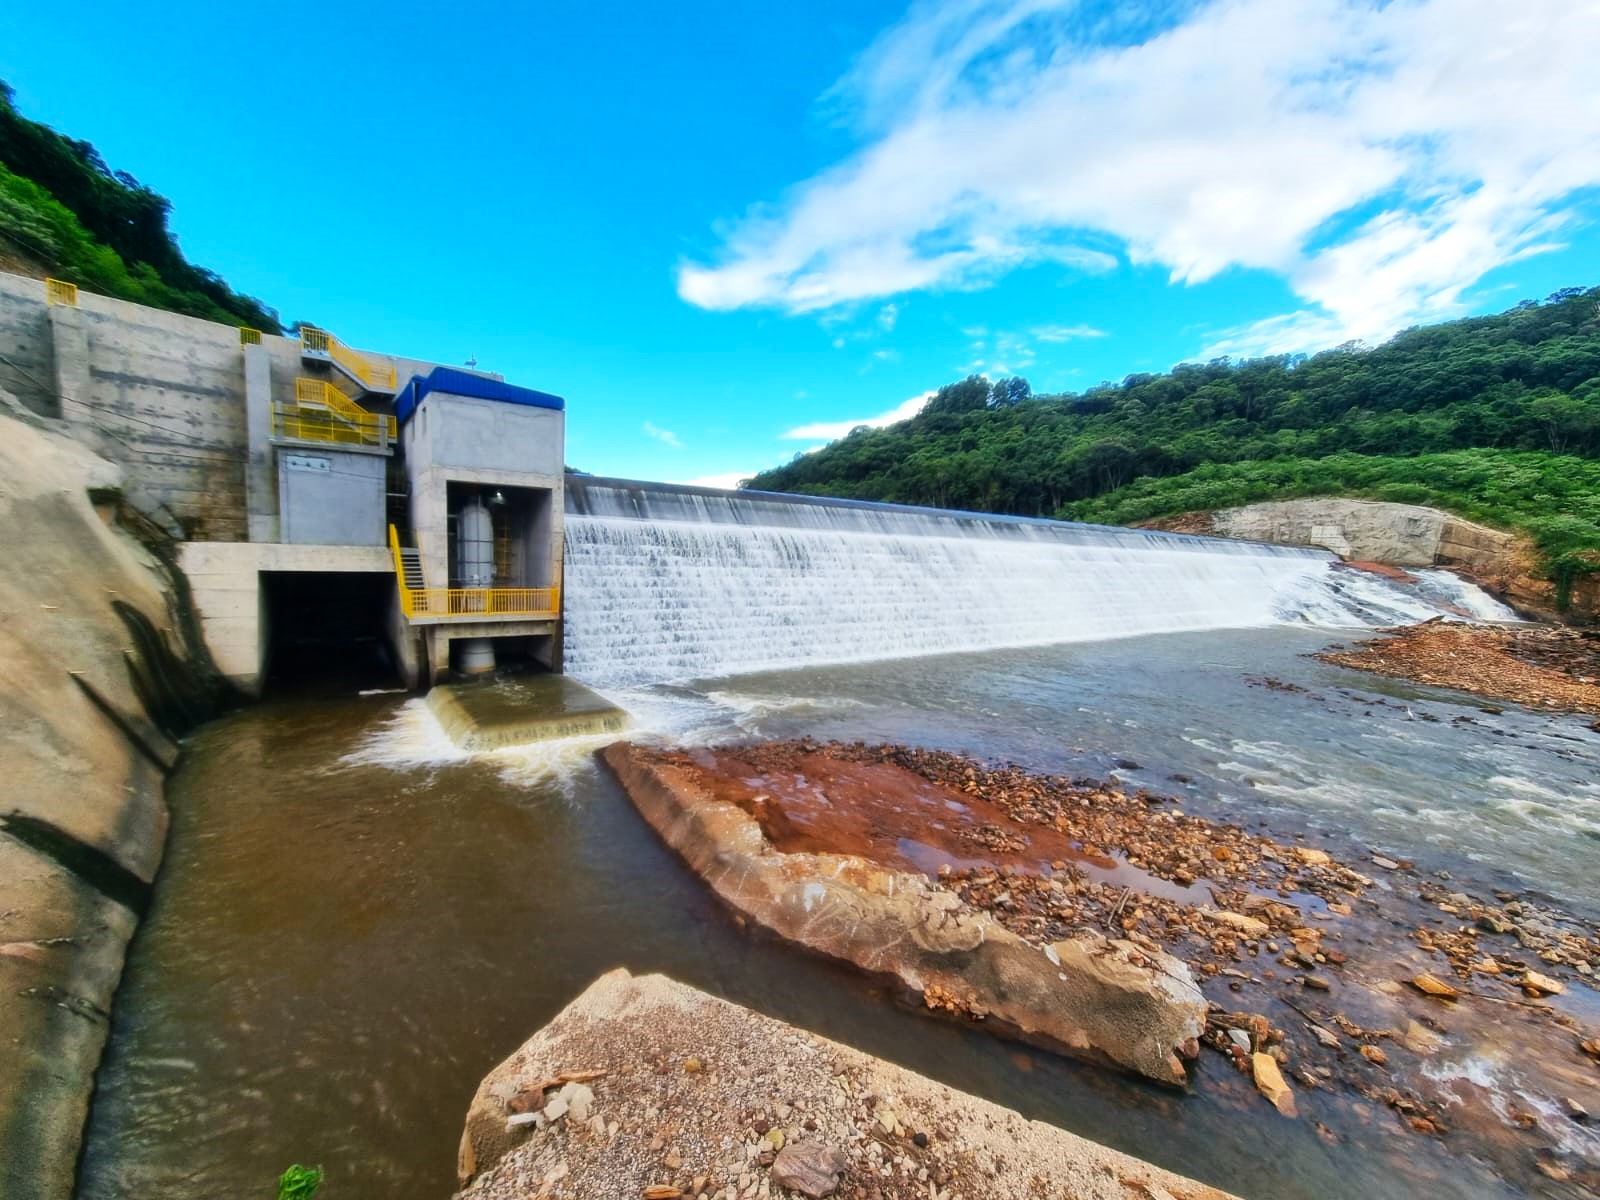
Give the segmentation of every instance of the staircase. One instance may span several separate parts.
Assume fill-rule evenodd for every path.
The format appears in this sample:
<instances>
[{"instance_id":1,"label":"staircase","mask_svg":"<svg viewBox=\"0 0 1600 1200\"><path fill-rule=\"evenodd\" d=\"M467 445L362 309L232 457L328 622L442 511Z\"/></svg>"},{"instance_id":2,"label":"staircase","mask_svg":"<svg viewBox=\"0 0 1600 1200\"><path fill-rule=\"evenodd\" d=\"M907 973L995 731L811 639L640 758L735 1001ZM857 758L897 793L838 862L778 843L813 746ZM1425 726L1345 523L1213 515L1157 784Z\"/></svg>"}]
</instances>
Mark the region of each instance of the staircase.
<instances>
[{"instance_id":1,"label":"staircase","mask_svg":"<svg viewBox=\"0 0 1600 1200\"><path fill-rule=\"evenodd\" d=\"M329 364L366 391L383 392L391 395L398 389L398 376L393 365L380 364L351 349L329 332L315 327L301 325L300 334L302 360Z\"/></svg>"},{"instance_id":2,"label":"staircase","mask_svg":"<svg viewBox=\"0 0 1600 1200\"><path fill-rule=\"evenodd\" d=\"M423 573L419 549L412 547L401 547L400 552L399 568L402 580L407 588L413 590L422 590L426 588L425 578Z\"/></svg>"},{"instance_id":3,"label":"staircase","mask_svg":"<svg viewBox=\"0 0 1600 1200\"><path fill-rule=\"evenodd\" d=\"M330 383L303 377L297 380L294 404L281 403L274 406L274 432L279 436L296 440L370 446L387 449L393 446L397 436L397 422L395 416L368 411Z\"/></svg>"}]
</instances>

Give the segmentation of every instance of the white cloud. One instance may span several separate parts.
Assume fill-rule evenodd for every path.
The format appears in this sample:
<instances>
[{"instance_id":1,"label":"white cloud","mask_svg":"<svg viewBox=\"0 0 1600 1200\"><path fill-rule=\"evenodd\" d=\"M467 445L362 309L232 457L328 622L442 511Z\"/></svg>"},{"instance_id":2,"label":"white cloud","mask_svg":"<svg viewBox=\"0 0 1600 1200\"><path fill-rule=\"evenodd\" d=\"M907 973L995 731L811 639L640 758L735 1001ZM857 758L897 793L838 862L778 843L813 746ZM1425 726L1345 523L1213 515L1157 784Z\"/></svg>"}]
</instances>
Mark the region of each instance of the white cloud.
<instances>
[{"instance_id":1,"label":"white cloud","mask_svg":"<svg viewBox=\"0 0 1600 1200\"><path fill-rule=\"evenodd\" d=\"M691 479L669 481L680 485L726 489L731 490L736 488L741 481L757 473L752 471L705 475Z\"/></svg>"},{"instance_id":2,"label":"white cloud","mask_svg":"<svg viewBox=\"0 0 1600 1200\"><path fill-rule=\"evenodd\" d=\"M816 422L790 429L780 436L785 439L807 440L824 439L824 443L846 436L850 431L858 426L881 428L917 415L935 393L930 391L910 398L888 411L873 417L827 422ZM808 453L821 447L811 447Z\"/></svg>"},{"instance_id":3,"label":"white cloud","mask_svg":"<svg viewBox=\"0 0 1600 1200\"><path fill-rule=\"evenodd\" d=\"M646 435L671 447L677 449L683 448L683 443L675 433L657 426L649 421L644 421L641 429Z\"/></svg>"},{"instance_id":4,"label":"white cloud","mask_svg":"<svg viewBox=\"0 0 1600 1200\"><path fill-rule=\"evenodd\" d=\"M1071 340L1101 338L1107 336L1106 332L1085 324L1074 325L1045 325L1033 327L1030 332L1038 340L1053 343L1065 342Z\"/></svg>"},{"instance_id":5,"label":"white cloud","mask_svg":"<svg viewBox=\"0 0 1600 1200\"><path fill-rule=\"evenodd\" d=\"M801 313L922 289L982 287L1013 268L1052 260L1072 270L1108 270L1113 248L1134 264L1162 265L1174 283L1199 283L1232 268L1257 268L1285 278L1304 310L1217 336L1214 345L1272 349L1384 336L1403 325L1460 311L1462 293L1490 269L1557 244L1585 189L1600 185L1600 5L1591 0L1175 0L1160 19L1141 18L1139 6L1117 6L1097 25L1070 0L957 0L938 8L924 2L876 41L828 95L864 136L859 151L794 188L782 202L736 221L714 262L683 264L678 289L685 300L712 310L764 305Z\"/></svg>"}]
</instances>

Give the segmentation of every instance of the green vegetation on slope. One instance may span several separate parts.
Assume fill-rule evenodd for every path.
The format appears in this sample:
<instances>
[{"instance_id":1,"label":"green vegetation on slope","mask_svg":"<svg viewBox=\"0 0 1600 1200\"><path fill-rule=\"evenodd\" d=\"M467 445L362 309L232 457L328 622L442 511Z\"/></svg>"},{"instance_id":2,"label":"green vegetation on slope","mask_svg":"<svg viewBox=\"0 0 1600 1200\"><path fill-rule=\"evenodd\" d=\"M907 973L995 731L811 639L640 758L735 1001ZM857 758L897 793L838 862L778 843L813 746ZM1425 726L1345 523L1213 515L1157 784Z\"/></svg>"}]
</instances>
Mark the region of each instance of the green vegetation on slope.
<instances>
[{"instance_id":1,"label":"green vegetation on slope","mask_svg":"<svg viewBox=\"0 0 1600 1200\"><path fill-rule=\"evenodd\" d=\"M91 291L225 323L245 324L274 334L282 331L277 314L253 298L236 294L218 275L188 263L166 225L171 203L124 172L113 172L90 143L66 138L45 125L25 119L14 109L12 88L0 81L0 238L10 242L29 258L42 262L56 275Z\"/></svg>"},{"instance_id":2,"label":"green vegetation on slope","mask_svg":"<svg viewBox=\"0 0 1600 1200\"><path fill-rule=\"evenodd\" d=\"M1432 504L1468 517L1531 533L1563 591L1579 573L1600 571L1600 370L1600 289L1574 289L1494 315L1412 329L1373 349L1349 346L1319 354L1179 365L1169 373L1136 375L1077 394L1033 396L1025 380L971 378L941 389L920 415L884 429L858 428L836 443L751 479L748 486L763 489L1122 524L1268 499L1315 495L1349 495Z\"/></svg>"}]
</instances>

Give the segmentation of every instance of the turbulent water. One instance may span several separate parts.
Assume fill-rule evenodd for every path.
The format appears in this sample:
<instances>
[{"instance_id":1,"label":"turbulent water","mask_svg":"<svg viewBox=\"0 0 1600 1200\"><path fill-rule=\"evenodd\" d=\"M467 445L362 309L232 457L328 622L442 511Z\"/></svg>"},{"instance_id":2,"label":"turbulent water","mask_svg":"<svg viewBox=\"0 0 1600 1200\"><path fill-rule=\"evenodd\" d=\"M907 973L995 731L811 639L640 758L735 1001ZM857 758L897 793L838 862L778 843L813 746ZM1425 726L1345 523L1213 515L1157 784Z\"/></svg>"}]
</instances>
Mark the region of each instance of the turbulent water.
<instances>
[{"instance_id":1,"label":"turbulent water","mask_svg":"<svg viewBox=\"0 0 1600 1200\"><path fill-rule=\"evenodd\" d=\"M1368 573L1338 569L1329 552L1144 531L596 480L574 481L566 521L566 663L569 671L596 685L691 679L748 671L1095 640L1153 633L1304 623L1332 627L1406 623L1454 610L1495 619L1512 615L1484 593L1441 572L1409 591Z\"/></svg>"}]
</instances>

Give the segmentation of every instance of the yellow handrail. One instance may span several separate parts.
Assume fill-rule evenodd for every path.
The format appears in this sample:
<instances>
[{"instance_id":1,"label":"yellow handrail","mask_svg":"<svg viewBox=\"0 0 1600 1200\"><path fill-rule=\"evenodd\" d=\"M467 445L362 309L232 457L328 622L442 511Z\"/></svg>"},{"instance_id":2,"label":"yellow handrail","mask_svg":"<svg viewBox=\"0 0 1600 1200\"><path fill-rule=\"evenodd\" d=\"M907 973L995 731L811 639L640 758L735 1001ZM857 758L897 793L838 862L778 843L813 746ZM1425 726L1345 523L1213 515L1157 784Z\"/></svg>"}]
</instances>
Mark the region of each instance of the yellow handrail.
<instances>
[{"instance_id":1,"label":"yellow handrail","mask_svg":"<svg viewBox=\"0 0 1600 1200\"><path fill-rule=\"evenodd\" d=\"M333 385L325 381L301 377L296 380L296 403L303 406L326 408L353 424L365 422L369 420L381 422L389 440L393 441L397 436L397 421L393 415L375 414L357 404Z\"/></svg>"},{"instance_id":2,"label":"yellow handrail","mask_svg":"<svg viewBox=\"0 0 1600 1200\"><path fill-rule=\"evenodd\" d=\"M322 407L279 402L273 406L273 429L276 436L305 441L380 447L392 445L392 436L384 422L394 420L379 414L364 414L360 419L352 420Z\"/></svg>"},{"instance_id":3,"label":"yellow handrail","mask_svg":"<svg viewBox=\"0 0 1600 1200\"><path fill-rule=\"evenodd\" d=\"M376 386L394 389L397 384L397 373L394 366L374 363L347 346L328 331L304 325L299 331L303 351L326 354L369 387Z\"/></svg>"},{"instance_id":4,"label":"yellow handrail","mask_svg":"<svg viewBox=\"0 0 1600 1200\"><path fill-rule=\"evenodd\" d=\"M408 618L421 617L435 618L496 616L509 617L556 618L560 611L560 589L556 587L532 588L410 588L406 582L403 554L396 527L390 524L389 539L402 611Z\"/></svg>"},{"instance_id":5,"label":"yellow handrail","mask_svg":"<svg viewBox=\"0 0 1600 1200\"><path fill-rule=\"evenodd\" d=\"M239 326L240 346L262 345L262 335L260 330L245 326Z\"/></svg>"},{"instance_id":6,"label":"yellow handrail","mask_svg":"<svg viewBox=\"0 0 1600 1200\"><path fill-rule=\"evenodd\" d=\"M45 281L47 305L78 306L78 289L75 284L61 280L47 277Z\"/></svg>"}]
</instances>

